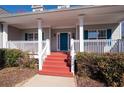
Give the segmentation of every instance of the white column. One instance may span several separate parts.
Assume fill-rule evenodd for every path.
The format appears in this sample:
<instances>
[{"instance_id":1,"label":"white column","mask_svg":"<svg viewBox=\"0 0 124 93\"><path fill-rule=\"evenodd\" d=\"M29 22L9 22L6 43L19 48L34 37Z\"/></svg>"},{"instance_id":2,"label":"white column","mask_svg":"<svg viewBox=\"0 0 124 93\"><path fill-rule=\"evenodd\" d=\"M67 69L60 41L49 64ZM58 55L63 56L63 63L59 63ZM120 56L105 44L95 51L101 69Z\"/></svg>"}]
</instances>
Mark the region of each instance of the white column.
<instances>
[{"instance_id":1,"label":"white column","mask_svg":"<svg viewBox=\"0 0 124 93\"><path fill-rule=\"evenodd\" d=\"M76 40L78 40L78 25L76 25Z\"/></svg>"},{"instance_id":2,"label":"white column","mask_svg":"<svg viewBox=\"0 0 124 93\"><path fill-rule=\"evenodd\" d=\"M79 16L79 35L80 47L80 52L84 52L84 29L83 24L84 24L83 20L83 16Z\"/></svg>"},{"instance_id":3,"label":"white column","mask_svg":"<svg viewBox=\"0 0 124 93\"><path fill-rule=\"evenodd\" d=\"M8 35L8 24L4 23L3 24L3 48L7 48Z\"/></svg>"},{"instance_id":4,"label":"white column","mask_svg":"<svg viewBox=\"0 0 124 93\"><path fill-rule=\"evenodd\" d=\"M42 20L40 19L38 19L38 54L39 66L39 70L43 70L42 69L43 60L41 55L42 53Z\"/></svg>"}]
</instances>

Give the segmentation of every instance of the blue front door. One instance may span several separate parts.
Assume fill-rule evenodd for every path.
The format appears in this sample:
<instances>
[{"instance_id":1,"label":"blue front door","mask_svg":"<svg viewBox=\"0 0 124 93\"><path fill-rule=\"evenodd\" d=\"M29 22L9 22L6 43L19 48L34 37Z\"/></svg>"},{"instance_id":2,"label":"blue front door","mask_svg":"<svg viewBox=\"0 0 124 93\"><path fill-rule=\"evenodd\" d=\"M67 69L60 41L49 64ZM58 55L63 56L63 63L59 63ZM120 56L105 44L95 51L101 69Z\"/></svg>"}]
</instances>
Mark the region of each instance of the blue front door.
<instances>
[{"instance_id":1,"label":"blue front door","mask_svg":"<svg viewBox=\"0 0 124 93\"><path fill-rule=\"evenodd\" d=\"M63 51L67 51L68 49L68 33L60 33L60 50Z\"/></svg>"}]
</instances>

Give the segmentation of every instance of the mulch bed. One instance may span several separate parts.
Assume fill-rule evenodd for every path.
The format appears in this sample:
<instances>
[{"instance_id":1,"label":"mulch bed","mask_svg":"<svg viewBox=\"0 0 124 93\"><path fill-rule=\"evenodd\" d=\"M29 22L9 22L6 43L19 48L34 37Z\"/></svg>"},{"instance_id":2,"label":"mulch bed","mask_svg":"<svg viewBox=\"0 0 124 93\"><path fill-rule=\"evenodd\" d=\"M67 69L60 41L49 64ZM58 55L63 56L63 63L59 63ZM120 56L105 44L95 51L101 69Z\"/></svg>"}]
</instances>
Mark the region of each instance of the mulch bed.
<instances>
[{"instance_id":1,"label":"mulch bed","mask_svg":"<svg viewBox=\"0 0 124 93\"><path fill-rule=\"evenodd\" d=\"M36 73L37 75L37 70L35 69L23 68L15 67L11 67L9 68L5 68L1 70L0 71L0 87L11 87L16 85L16 84L28 79L29 78L33 77Z\"/></svg>"},{"instance_id":2,"label":"mulch bed","mask_svg":"<svg viewBox=\"0 0 124 93\"><path fill-rule=\"evenodd\" d=\"M80 77L76 76L77 86L78 87L106 87L104 83L94 80L88 77Z\"/></svg>"}]
</instances>

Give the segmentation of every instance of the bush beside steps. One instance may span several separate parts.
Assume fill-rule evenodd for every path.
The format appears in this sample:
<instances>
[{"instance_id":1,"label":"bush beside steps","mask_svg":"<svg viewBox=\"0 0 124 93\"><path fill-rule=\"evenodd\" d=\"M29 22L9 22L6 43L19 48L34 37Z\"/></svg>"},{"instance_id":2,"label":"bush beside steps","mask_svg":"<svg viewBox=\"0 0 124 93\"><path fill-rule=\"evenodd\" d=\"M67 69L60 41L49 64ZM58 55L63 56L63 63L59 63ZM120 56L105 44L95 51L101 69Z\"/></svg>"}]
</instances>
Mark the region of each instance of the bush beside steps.
<instances>
[{"instance_id":1,"label":"bush beside steps","mask_svg":"<svg viewBox=\"0 0 124 93\"><path fill-rule=\"evenodd\" d=\"M28 53L26 52L20 51L22 50L14 49L0 49L0 69L7 67L22 67L26 68L24 67L32 68L36 68L36 63L37 63L35 59L34 58L30 58Z\"/></svg>"},{"instance_id":2,"label":"bush beside steps","mask_svg":"<svg viewBox=\"0 0 124 93\"><path fill-rule=\"evenodd\" d=\"M103 54L89 53L77 53L76 58L76 75L79 77L89 77L91 78L105 83L107 87L108 86L120 87L124 86L124 53L107 53Z\"/></svg>"}]
</instances>

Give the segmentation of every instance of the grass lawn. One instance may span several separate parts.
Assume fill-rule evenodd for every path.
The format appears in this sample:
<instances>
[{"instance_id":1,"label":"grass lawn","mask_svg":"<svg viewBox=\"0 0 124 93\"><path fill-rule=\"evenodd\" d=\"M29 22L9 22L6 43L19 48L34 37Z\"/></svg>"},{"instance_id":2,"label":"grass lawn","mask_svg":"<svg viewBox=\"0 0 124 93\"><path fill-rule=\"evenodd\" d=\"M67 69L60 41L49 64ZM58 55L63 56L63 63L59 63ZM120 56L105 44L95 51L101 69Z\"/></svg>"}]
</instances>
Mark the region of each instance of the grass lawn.
<instances>
[{"instance_id":1,"label":"grass lawn","mask_svg":"<svg viewBox=\"0 0 124 93\"><path fill-rule=\"evenodd\" d=\"M19 83L27 79L33 77L36 73L37 75L37 70L35 69L23 68L15 67L11 67L9 68L5 68L0 70L0 87L10 87L14 86Z\"/></svg>"}]
</instances>

